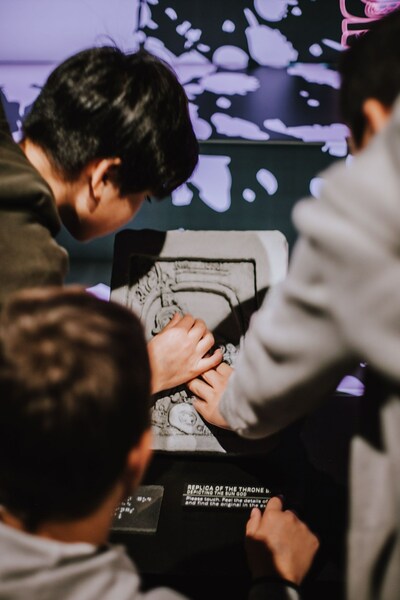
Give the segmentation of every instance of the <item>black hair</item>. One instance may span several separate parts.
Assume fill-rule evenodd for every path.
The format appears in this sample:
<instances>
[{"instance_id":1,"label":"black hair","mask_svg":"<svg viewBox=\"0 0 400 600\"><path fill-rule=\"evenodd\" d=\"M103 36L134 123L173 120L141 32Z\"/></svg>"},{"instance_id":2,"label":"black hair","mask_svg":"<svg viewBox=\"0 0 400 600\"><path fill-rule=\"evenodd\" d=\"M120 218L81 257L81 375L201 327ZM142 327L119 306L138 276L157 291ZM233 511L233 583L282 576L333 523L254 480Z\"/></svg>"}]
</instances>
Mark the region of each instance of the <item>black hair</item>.
<instances>
[{"instance_id":1,"label":"black hair","mask_svg":"<svg viewBox=\"0 0 400 600\"><path fill-rule=\"evenodd\" d=\"M133 313L117 304L104 302L80 290L64 290L52 288L47 290L31 290L18 293L4 308L0 323L0 503L22 520L28 530L33 532L44 520L68 520L88 515L101 503L123 472L130 449L136 445L149 424L150 370L145 340L141 325Z\"/></svg>"},{"instance_id":2,"label":"black hair","mask_svg":"<svg viewBox=\"0 0 400 600\"><path fill-rule=\"evenodd\" d=\"M390 108L400 93L400 10L395 10L378 21L372 23L369 30L358 37L353 37L350 42L350 47L343 53L339 66L342 81L340 95L340 107L343 119L351 129L356 146L361 145L366 125L365 118L363 114L363 103L369 98L374 98L380 101L385 107Z\"/></svg>"},{"instance_id":3,"label":"black hair","mask_svg":"<svg viewBox=\"0 0 400 600\"><path fill-rule=\"evenodd\" d=\"M23 125L24 135L42 148L55 168L64 179L72 181L77 179L86 165L93 159L119 157L123 163L116 169L115 178L122 196L148 190L156 197L163 198L185 181L191 174L198 160L198 144L194 134L188 111L188 102L184 90L169 66L149 53L142 51L132 54L126 54L114 47L99 47L83 51L66 60L53 71L42 89Z\"/></svg>"}]
</instances>

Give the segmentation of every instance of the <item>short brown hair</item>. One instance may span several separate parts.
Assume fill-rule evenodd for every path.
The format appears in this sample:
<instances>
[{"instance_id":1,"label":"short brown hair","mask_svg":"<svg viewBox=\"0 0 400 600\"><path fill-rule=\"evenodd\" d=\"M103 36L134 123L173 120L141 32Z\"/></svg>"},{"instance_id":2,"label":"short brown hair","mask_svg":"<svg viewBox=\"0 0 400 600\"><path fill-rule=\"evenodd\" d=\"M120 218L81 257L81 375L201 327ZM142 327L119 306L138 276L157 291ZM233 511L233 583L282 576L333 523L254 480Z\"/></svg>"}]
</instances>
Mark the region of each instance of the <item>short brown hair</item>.
<instances>
[{"instance_id":1,"label":"short brown hair","mask_svg":"<svg viewBox=\"0 0 400 600\"><path fill-rule=\"evenodd\" d=\"M129 450L136 444L149 423L150 370L145 340L141 325L133 313L114 303L105 303L80 289L31 290L18 293L3 309L0 328L0 502L23 521L28 529L34 530L41 521L51 519L71 519L87 515L99 505L123 471Z\"/></svg>"}]
</instances>

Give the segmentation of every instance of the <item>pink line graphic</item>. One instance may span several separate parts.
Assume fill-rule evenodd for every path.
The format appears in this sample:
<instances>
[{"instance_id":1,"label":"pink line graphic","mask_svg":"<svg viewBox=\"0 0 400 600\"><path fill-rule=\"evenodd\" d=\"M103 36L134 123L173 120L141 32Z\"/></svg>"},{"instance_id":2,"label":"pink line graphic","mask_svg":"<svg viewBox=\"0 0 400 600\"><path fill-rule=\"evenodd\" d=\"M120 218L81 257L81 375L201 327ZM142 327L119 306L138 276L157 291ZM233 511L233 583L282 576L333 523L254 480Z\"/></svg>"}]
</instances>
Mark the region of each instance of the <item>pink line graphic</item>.
<instances>
[{"instance_id":1,"label":"pink line graphic","mask_svg":"<svg viewBox=\"0 0 400 600\"><path fill-rule=\"evenodd\" d=\"M359 0L364 6L364 12L365 16L357 16L350 13L347 8L346 3L347 0L339 0L340 9L343 17L342 26L342 35L341 42L343 46L347 45L348 38L353 35L359 35L367 30L370 23L377 20L392 11L400 7L400 0Z\"/></svg>"}]
</instances>

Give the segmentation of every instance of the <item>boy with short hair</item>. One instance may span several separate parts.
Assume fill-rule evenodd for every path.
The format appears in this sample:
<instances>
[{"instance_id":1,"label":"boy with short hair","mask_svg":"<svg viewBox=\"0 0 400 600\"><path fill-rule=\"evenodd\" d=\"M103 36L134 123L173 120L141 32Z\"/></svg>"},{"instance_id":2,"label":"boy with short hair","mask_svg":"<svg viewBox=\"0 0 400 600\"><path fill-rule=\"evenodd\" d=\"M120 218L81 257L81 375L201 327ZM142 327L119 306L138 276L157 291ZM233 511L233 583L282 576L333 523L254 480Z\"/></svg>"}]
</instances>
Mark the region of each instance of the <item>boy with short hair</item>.
<instances>
[{"instance_id":1,"label":"boy with short hair","mask_svg":"<svg viewBox=\"0 0 400 600\"><path fill-rule=\"evenodd\" d=\"M0 505L0 600L21 600L28 597L64 600L95 600L172 599L182 597L169 589L157 589L146 594L141 594L139 575L121 547L106 545L115 507L139 484L151 454L149 420L150 369L142 327L134 314L118 304L103 302L79 290L54 289L22 291L5 306L0 323ZM274 499L262 518L254 511L248 525L254 576L271 575L275 564L275 578L280 576L289 580L289 596L282 596L282 584L269 580L258 580L252 590L252 598L297 598L296 586L306 573L318 546L316 539L292 512L283 512L279 499Z\"/></svg>"},{"instance_id":2,"label":"boy with short hair","mask_svg":"<svg viewBox=\"0 0 400 600\"><path fill-rule=\"evenodd\" d=\"M198 160L198 145L191 123L185 91L168 64L143 51L127 55L115 47L101 47L85 50L67 59L52 72L40 92L23 124L23 140L19 146L13 141L0 102L0 309L9 294L20 289L62 284L66 272L68 259L66 252L54 241L62 222L76 239L85 241L109 233L126 224L135 216L148 194L163 199L190 176ZM153 375L152 393L182 384L219 363L223 355L218 348L212 356L206 356L215 341L203 322L188 315L183 319L175 318L168 329L152 339L149 349Z\"/></svg>"},{"instance_id":3,"label":"boy with short hair","mask_svg":"<svg viewBox=\"0 0 400 600\"><path fill-rule=\"evenodd\" d=\"M8 293L22 288L63 283L67 258L52 239L62 223L77 240L89 240L113 231L130 221L148 194L163 199L190 176L198 161L198 144L191 124L186 93L171 68L162 61L143 51L127 55L115 47L99 47L85 50L72 56L56 67L46 81L23 124L23 138L19 146L13 141L0 103L0 248L4 257L0 262L0 306Z\"/></svg>"}]
</instances>

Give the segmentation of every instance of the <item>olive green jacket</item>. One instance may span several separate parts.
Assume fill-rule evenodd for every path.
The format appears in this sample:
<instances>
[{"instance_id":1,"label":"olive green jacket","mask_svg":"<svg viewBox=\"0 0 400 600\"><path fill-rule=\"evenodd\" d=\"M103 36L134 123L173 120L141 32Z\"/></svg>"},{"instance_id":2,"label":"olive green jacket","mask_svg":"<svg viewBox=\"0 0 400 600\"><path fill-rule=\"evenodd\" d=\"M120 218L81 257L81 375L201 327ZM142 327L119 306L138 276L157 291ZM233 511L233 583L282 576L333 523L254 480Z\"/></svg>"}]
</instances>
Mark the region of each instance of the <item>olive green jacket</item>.
<instances>
[{"instance_id":1,"label":"olive green jacket","mask_svg":"<svg viewBox=\"0 0 400 600\"><path fill-rule=\"evenodd\" d=\"M22 151L12 138L0 102L0 308L10 293L23 288L50 285L58 285L62 283L67 270L68 258L66 251L58 245L54 238L60 229L61 225L53 196L48 185L26 158Z\"/></svg>"}]
</instances>

